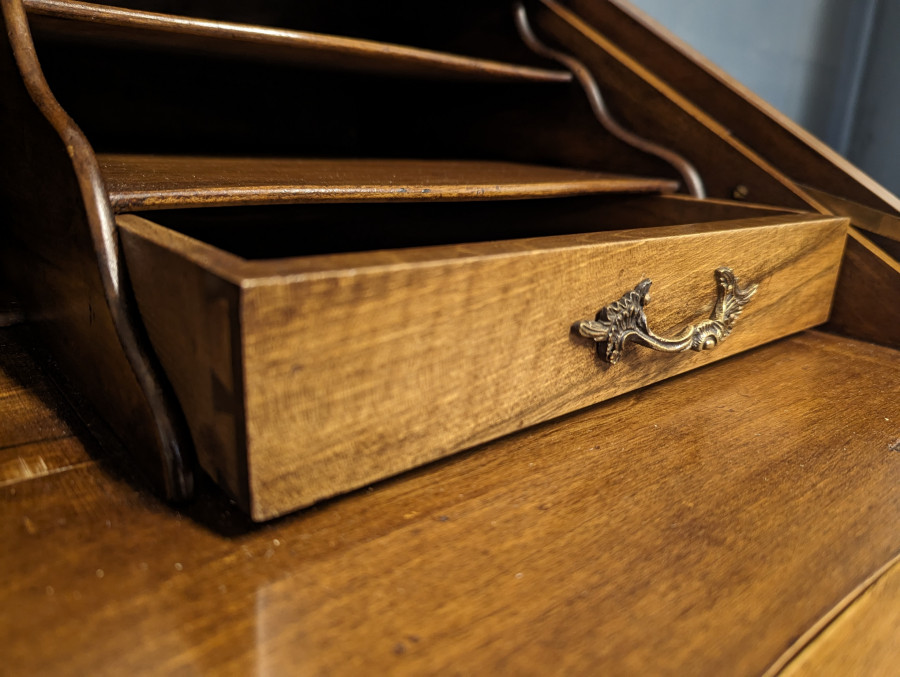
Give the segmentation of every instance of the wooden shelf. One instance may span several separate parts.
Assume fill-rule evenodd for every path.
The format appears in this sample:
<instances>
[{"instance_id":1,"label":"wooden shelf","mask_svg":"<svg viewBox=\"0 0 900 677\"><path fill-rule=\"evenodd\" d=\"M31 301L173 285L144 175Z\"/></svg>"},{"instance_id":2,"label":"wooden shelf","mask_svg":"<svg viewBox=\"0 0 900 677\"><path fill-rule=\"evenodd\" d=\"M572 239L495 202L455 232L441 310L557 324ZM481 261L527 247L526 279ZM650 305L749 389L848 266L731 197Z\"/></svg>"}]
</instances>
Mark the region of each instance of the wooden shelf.
<instances>
[{"instance_id":1,"label":"wooden shelf","mask_svg":"<svg viewBox=\"0 0 900 677\"><path fill-rule=\"evenodd\" d=\"M172 208L330 202L428 201L465 201L559 197L606 193L673 192L679 184L673 180L612 175L577 170L498 162L466 161L374 159L282 159L100 154L98 158L114 211L129 212Z\"/></svg>"},{"instance_id":2,"label":"wooden shelf","mask_svg":"<svg viewBox=\"0 0 900 677\"><path fill-rule=\"evenodd\" d=\"M34 27L40 32L95 39L183 48L214 54L238 54L242 57L274 59L318 67L413 77L498 81L569 82L572 75L565 71L526 66L381 42L299 31L133 10L68 0L25 0L24 4Z\"/></svg>"}]
</instances>

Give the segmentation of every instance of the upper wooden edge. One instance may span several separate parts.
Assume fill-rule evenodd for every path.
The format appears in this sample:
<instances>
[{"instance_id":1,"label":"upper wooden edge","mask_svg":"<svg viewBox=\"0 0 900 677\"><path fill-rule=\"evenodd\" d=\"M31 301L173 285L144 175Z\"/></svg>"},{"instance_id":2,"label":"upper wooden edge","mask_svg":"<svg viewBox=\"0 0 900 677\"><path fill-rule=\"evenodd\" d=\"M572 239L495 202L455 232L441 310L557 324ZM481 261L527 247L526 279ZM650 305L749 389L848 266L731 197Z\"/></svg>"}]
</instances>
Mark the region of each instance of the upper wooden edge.
<instances>
[{"instance_id":1,"label":"upper wooden edge","mask_svg":"<svg viewBox=\"0 0 900 677\"><path fill-rule=\"evenodd\" d=\"M421 74L438 73L464 75L488 79L541 81L546 82L570 82L572 75L565 71L520 65L388 43L308 32L142 11L70 0L23 0L27 10L32 16L81 22L90 27L119 28L224 41L222 45L237 42L249 45L293 47L298 49L297 60L304 61L302 51L349 56L372 61L367 66L385 65L389 71L391 62L404 62L407 70L412 63L421 66Z\"/></svg>"},{"instance_id":2,"label":"upper wooden edge","mask_svg":"<svg viewBox=\"0 0 900 677\"><path fill-rule=\"evenodd\" d=\"M813 213L809 210L805 210L777 205L724 199L720 198L705 198L699 199L688 195L675 193L671 194L660 195L659 198L671 201L693 202L700 201L710 204L717 204L725 206L740 206L749 209L755 210L760 212L760 216L765 216L767 212L771 214L788 214L807 215Z\"/></svg>"},{"instance_id":3,"label":"upper wooden edge","mask_svg":"<svg viewBox=\"0 0 900 677\"><path fill-rule=\"evenodd\" d=\"M177 208L347 202L475 201L561 197L606 193L672 192L678 188L677 181L508 162L461 160L407 159L211 157L101 154L98 158L113 207L118 213Z\"/></svg>"},{"instance_id":4,"label":"upper wooden edge","mask_svg":"<svg viewBox=\"0 0 900 677\"><path fill-rule=\"evenodd\" d=\"M116 217L116 223L123 237L134 236L168 250L173 251L207 269L223 279L238 285L243 281L247 260L196 239L167 228L135 214L121 214Z\"/></svg>"},{"instance_id":5,"label":"upper wooden edge","mask_svg":"<svg viewBox=\"0 0 900 677\"><path fill-rule=\"evenodd\" d=\"M293 279L352 274L364 269L439 265L452 261L456 262L475 258L526 255L530 252L595 246L605 243L676 237L689 237L746 228L778 228L807 223L832 223L846 229L849 224L848 218L808 214L771 215L753 218L625 230L617 230L448 245L292 257L264 260L248 260L186 235L176 232L137 215L130 214L117 216L117 222L123 231L157 245L177 252L234 284L246 287L285 282Z\"/></svg>"},{"instance_id":6,"label":"upper wooden edge","mask_svg":"<svg viewBox=\"0 0 900 677\"><path fill-rule=\"evenodd\" d=\"M291 278L342 275L372 268L442 265L449 261L461 261L474 258L520 256L542 251L590 247L615 242L639 242L643 240L667 238L687 238L732 230L770 227L779 228L803 223L832 222L845 229L849 224L848 218L813 215L770 216L746 219L620 230L549 236L390 250L341 253L281 259L248 261L243 271L246 276L245 285L277 283Z\"/></svg>"},{"instance_id":7,"label":"upper wooden edge","mask_svg":"<svg viewBox=\"0 0 900 677\"><path fill-rule=\"evenodd\" d=\"M900 217L873 208L817 189L805 186L804 188L833 213L849 217L857 228L900 242Z\"/></svg>"}]
</instances>

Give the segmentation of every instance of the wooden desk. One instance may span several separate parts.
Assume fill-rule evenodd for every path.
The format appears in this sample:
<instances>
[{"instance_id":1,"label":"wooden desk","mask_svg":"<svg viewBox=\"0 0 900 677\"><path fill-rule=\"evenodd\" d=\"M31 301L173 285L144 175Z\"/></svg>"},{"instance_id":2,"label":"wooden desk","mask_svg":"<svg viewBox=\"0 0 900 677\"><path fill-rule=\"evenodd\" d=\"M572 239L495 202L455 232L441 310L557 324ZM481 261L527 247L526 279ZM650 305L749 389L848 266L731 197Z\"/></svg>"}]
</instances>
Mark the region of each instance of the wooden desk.
<instances>
[{"instance_id":1,"label":"wooden desk","mask_svg":"<svg viewBox=\"0 0 900 677\"><path fill-rule=\"evenodd\" d=\"M895 351L818 332L802 334L651 387L263 526L251 524L209 483L192 505L168 507L128 474L116 453L100 449L23 348L22 326L0 329L0 512L2 516L0 652L4 674L640 674L757 674L777 671L799 652L785 674L889 674L898 641L898 565L900 509L900 411L896 396L900 357ZM846 608L812 645L816 631Z\"/></svg>"},{"instance_id":2,"label":"wooden desk","mask_svg":"<svg viewBox=\"0 0 900 677\"><path fill-rule=\"evenodd\" d=\"M48 0L0 0L9 39L0 51L2 277L13 280L57 364L41 372L24 347L31 342L22 315L4 311L0 292L0 674L890 674L898 630L900 523L900 201L618 2L544 1L518 10L472 2L449 11L412 4L316 3L312 24L292 29L291 3L268 25L251 3L198 3L198 18ZM362 411L358 403L385 402L381 389L340 407L345 418L315 417L281 435L272 473L305 480L317 469L290 465L326 420L333 436L318 452L348 440L365 453L333 453L334 467L366 457L372 473L309 500L355 488L438 456L424 454L420 433L441 425L470 442L431 447L442 454L571 411L580 411L263 525L253 524L191 460L242 497L263 466L247 460L247 440L319 394L286 389L253 429L239 407L246 373L236 368L238 316L222 313L212 340L186 352L166 352L206 333L205 311L270 277L293 294L297 259L329 252L346 263L330 280L423 245L480 246L506 256L532 235L631 250L629 229L678 228L653 267L635 256L560 259L546 270L517 263L516 280L538 280L554 294L534 293L526 283L505 302L510 277L493 268L453 278L466 293L425 304L464 339L469 352L410 342L450 366L407 359L406 344L380 343L381 353L431 375L465 364L516 398L464 378L437 394L454 404L422 416L418 395L405 392L394 409ZM753 266L767 295L777 278L780 292L751 307L777 310L775 325L733 356L586 409L596 391L593 345L570 344L571 323L610 309L623 292L643 308L651 274L683 294L652 326L682 327L715 269L727 290L734 256L759 256ZM172 285L185 269L120 256L141 220L115 211L219 203L218 215L207 224L160 211L146 227L188 240L196 225L217 257L229 256L228 231L240 227L243 265L261 255L267 275L228 276L230 297L215 284L196 284L197 309L161 323L142 305L139 265L167 308L185 289ZM534 201L448 205L419 220L415 204L391 209L375 223L406 229L368 228L374 205L328 205L330 222L314 208L308 222L341 246L285 250L310 238L295 227L284 240L276 228L294 221L284 202L532 197ZM772 211L805 227L829 220L827 265L786 267ZM385 304L371 291L419 288L417 279L380 278L343 307L326 295L307 294L338 316L321 315L321 327L377 316ZM102 447L45 376L65 375L104 416L126 449ZM669 188L680 175L693 196L646 197L637 203L598 195L542 201L547 194L602 193L615 186L596 173L661 178L628 189ZM535 299L553 312L530 350L512 335ZM757 242L703 240L716 220L751 220ZM400 307L403 320L381 334L419 340L421 297ZM177 381L198 358L214 354L221 370L201 374L203 390ZM302 374L316 383L351 383L341 372L303 372L299 359L268 373ZM199 484L193 501L173 508L137 476L138 462L171 498L191 496L193 470ZM563 408L540 408L550 380L561 370L579 378L558 384ZM470 436L460 428L506 402L506 419L484 421ZM691 270L666 269L692 259L685 240L713 261ZM235 441L231 475L218 472L222 440ZM478 367L472 356L500 354L508 370ZM829 327L894 349L811 330L830 317ZM715 302L719 333L737 316L725 313L726 291ZM240 223L235 203L274 219ZM480 308L479 324L452 314L458 306ZM388 467L402 443L414 463ZM152 335L162 325L179 338L173 345ZM260 520L309 503L288 500ZM369 375L374 360L358 359L358 374ZM364 431L349 428L355 416L373 423Z\"/></svg>"}]
</instances>

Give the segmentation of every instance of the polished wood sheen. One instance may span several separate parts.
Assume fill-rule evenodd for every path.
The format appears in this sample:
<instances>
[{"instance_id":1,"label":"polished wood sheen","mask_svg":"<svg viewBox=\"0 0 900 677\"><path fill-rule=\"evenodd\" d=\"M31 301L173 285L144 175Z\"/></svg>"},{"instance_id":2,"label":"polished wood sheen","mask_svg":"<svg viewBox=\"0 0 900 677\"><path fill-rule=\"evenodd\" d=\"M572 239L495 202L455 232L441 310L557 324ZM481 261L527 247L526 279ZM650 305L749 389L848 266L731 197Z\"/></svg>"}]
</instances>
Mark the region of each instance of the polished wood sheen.
<instances>
[{"instance_id":1,"label":"polished wood sheen","mask_svg":"<svg viewBox=\"0 0 900 677\"><path fill-rule=\"evenodd\" d=\"M158 47L173 46L214 53L237 54L245 58L269 58L321 68L344 69L411 77L459 78L490 81L519 80L541 82L567 82L572 79L568 72L513 64L393 44L299 31L149 12L69 0L24 0L24 4L37 29L66 36L80 36L96 40L109 39Z\"/></svg>"},{"instance_id":2,"label":"polished wood sheen","mask_svg":"<svg viewBox=\"0 0 900 677\"><path fill-rule=\"evenodd\" d=\"M519 429L823 322L827 318L845 235L846 219L811 216L770 216L745 221L316 256L247 261L129 214L119 219L130 275L144 322L186 412L202 466L231 490L256 519L265 519ZM744 285L759 284L761 289L744 311L733 335L714 351L673 356L632 346L614 368L598 361L592 342L571 334L572 323L590 317L648 276L654 280L650 321L658 333L674 333L709 316L716 299L714 270L730 265Z\"/></svg>"},{"instance_id":3,"label":"polished wood sheen","mask_svg":"<svg viewBox=\"0 0 900 677\"><path fill-rule=\"evenodd\" d=\"M78 422L47 385L7 331L0 333L0 420L35 431L32 439L0 450L2 467L46 464L47 472L5 474L0 491L0 552L3 670L11 674L354 674L499 673L759 675L769 667L900 551L900 455L892 449L900 435L896 388L900 375L898 352L814 331L790 338L513 436L262 527L252 525L207 485L196 503L175 511L134 482L124 462L76 432ZM879 666L876 642L891 639L891 579L884 579L881 610L861 597L862 616L850 605L841 665ZM57 463L48 448L71 444L66 459Z\"/></svg>"},{"instance_id":4,"label":"polished wood sheen","mask_svg":"<svg viewBox=\"0 0 900 677\"><path fill-rule=\"evenodd\" d=\"M130 212L164 208L358 201L434 201L544 198L604 193L673 192L679 185L672 180L620 176L566 169L498 162L434 160L360 159L282 159L128 155L99 155L98 159L113 207L117 212Z\"/></svg>"}]
</instances>

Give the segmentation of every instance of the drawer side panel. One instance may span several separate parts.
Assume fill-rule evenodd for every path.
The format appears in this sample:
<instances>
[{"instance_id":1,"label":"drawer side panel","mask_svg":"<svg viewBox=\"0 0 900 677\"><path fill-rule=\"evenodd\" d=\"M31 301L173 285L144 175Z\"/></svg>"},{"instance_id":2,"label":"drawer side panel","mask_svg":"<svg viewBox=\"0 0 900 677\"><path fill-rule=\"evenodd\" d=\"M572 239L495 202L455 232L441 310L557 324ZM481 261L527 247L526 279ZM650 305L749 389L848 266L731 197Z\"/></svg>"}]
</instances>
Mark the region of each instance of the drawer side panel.
<instances>
[{"instance_id":1,"label":"drawer side panel","mask_svg":"<svg viewBox=\"0 0 900 677\"><path fill-rule=\"evenodd\" d=\"M186 417L200 466L244 506L249 502L244 437L244 413L240 365L239 312L240 290L235 284L187 257L179 247L165 238L155 241L144 238L129 228L135 223L140 224L134 217L120 217L119 226L129 275L145 327L170 380Z\"/></svg>"}]
</instances>

